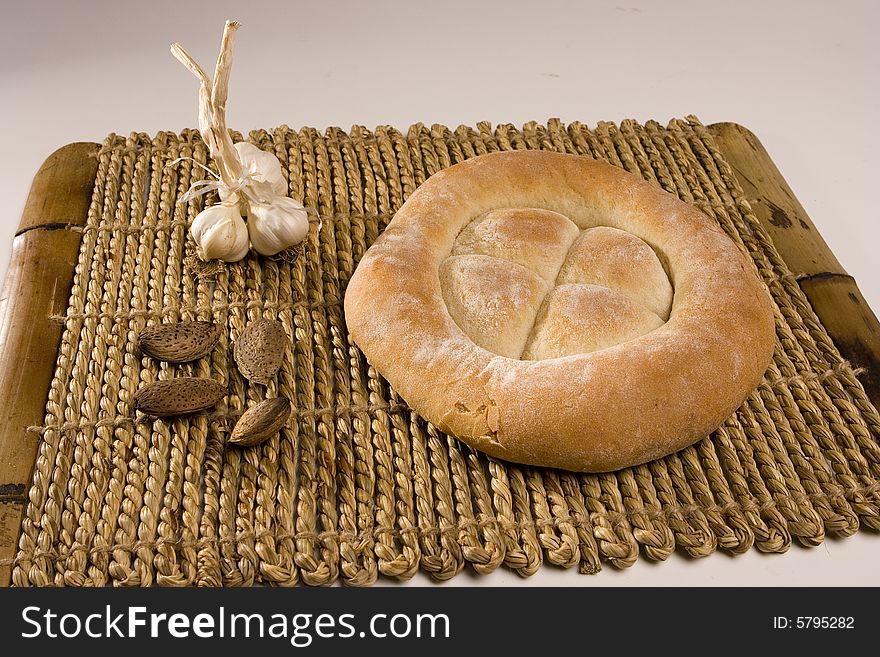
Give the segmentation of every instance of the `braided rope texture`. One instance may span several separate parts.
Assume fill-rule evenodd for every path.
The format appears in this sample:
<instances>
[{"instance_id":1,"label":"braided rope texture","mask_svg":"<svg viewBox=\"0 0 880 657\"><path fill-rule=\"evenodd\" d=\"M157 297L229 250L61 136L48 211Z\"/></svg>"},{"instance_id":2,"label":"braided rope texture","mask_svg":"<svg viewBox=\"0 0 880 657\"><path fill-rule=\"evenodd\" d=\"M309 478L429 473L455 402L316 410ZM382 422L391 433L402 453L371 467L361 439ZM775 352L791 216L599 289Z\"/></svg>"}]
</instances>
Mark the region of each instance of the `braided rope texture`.
<instances>
[{"instance_id":1,"label":"braided rope texture","mask_svg":"<svg viewBox=\"0 0 880 657\"><path fill-rule=\"evenodd\" d=\"M293 261L249 256L208 278L189 271L187 226L207 200L176 201L203 173L189 160L166 166L181 156L211 166L205 145L195 131L108 137L98 155L99 167L67 312L58 318L65 327L48 400L35 472L14 564L13 583L18 586L198 586L372 584L380 576L407 579L420 569L439 581L451 578L467 566L485 574L503 565L526 577L548 563L592 574L607 566L626 568L640 556L661 562L677 548L692 557L749 551L785 552L793 542L816 547L827 535L850 536L862 525L880 530L880 418L848 363L843 360L762 226L708 131L695 117L659 123L540 124L458 127L413 125L405 134L388 127L350 129L252 131L248 139L280 158L292 195L318 210L324 222L313 224L306 247ZM360 258L406 198L430 175L453 164L492 150L541 149L585 155L623 167L701 209L721 226L753 263L775 300L777 344L763 383L717 431L692 447L657 461L610 474L586 475L509 464L484 456L448 437L411 411L350 341L343 319L343 291ZM229 350L248 322L261 317L277 318L285 325L294 345L267 395L284 394L296 405L288 428L256 449L224 449L234 419L265 393L247 382L230 363ZM141 385L175 376L207 376L228 384L229 396L208 414L145 424L132 419L132 396ZM136 336L148 323L210 319L225 329L212 356L187 365L160 364L137 353Z\"/></svg>"}]
</instances>

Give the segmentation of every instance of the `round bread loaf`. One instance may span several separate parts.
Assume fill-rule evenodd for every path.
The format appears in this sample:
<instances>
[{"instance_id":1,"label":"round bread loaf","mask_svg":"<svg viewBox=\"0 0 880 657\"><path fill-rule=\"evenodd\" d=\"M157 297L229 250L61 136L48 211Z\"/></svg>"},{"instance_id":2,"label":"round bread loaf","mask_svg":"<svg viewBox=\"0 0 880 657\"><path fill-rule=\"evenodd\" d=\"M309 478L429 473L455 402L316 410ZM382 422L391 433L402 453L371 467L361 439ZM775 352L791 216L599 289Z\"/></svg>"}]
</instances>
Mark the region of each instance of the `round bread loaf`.
<instances>
[{"instance_id":1,"label":"round bread loaf","mask_svg":"<svg viewBox=\"0 0 880 657\"><path fill-rule=\"evenodd\" d=\"M759 382L772 356L774 341L773 303L752 264L711 220L691 206L622 169L583 157L536 151L485 154L436 173L413 193L361 260L345 293L345 316L350 335L373 365L415 411L444 431L493 456L515 462L589 472L611 471L668 455L706 436L732 414Z\"/></svg>"}]
</instances>

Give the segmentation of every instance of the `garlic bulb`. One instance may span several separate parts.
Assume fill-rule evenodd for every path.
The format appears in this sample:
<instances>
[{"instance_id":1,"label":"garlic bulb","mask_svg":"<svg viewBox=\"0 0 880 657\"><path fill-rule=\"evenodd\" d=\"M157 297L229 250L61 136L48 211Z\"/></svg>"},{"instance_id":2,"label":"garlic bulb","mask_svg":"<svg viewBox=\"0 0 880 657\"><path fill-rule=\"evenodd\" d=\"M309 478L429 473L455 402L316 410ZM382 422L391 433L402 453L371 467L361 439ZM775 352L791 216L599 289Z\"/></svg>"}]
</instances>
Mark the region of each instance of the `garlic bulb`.
<instances>
[{"instance_id":1,"label":"garlic bulb","mask_svg":"<svg viewBox=\"0 0 880 657\"><path fill-rule=\"evenodd\" d=\"M283 176L280 162L274 154L262 150L248 142L238 142L233 145L241 164L242 174L249 186L261 196L267 197L270 191L272 196L286 196L288 192L287 183ZM227 200L231 195L230 189L221 186L218 190L221 200Z\"/></svg>"},{"instance_id":2,"label":"garlic bulb","mask_svg":"<svg viewBox=\"0 0 880 657\"><path fill-rule=\"evenodd\" d=\"M248 142L233 143L226 122L226 107L234 37L239 25L236 21L226 21L220 52L213 80L179 44L171 44L171 52L199 79L199 128L218 169L213 180L196 181L177 202L184 203L217 189L222 204L206 208L195 219L190 229L191 235L198 245L199 256L204 260L219 258L227 262L239 261L247 254L250 242L261 255L274 255L302 241L309 231L308 213L301 203L287 197L288 189L279 160L273 155ZM244 222L242 215L248 216L248 224ZM193 160L200 168L205 166Z\"/></svg>"},{"instance_id":3,"label":"garlic bulb","mask_svg":"<svg viewBox=\"0 0 880 657\"><path fill-rule=\"evenodd\" d=\"M234 262L242 259L247 253L249 248L248 235L248 229L242 217L236 204L223 203L218 205L214 205L206 208L197 215L190 228L190 232L199 247L199 255L203 260L218 259L228 262Z\"/></svg>"},{"instance_id":4,"label":"garlic bulb","mask_svg":"<svg viewBox=\"0 0 880 657\"><path fill-rule=\"evenodd\" d=\"M251 244L262 255L274 255L302 241L308 232L309 226L307 211L300 203L286 196L275 196L266 203L251 202L248 211L248 228Z\"/></svg>"}]
</instances>

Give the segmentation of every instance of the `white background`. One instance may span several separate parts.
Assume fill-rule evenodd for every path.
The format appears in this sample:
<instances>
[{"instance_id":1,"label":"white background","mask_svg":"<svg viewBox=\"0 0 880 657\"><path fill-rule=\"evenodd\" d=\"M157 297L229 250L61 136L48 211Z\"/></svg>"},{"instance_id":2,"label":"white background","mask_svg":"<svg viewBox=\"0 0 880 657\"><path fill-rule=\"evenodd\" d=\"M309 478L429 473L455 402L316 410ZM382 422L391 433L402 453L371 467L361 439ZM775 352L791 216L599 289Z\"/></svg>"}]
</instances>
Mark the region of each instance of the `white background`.
<instances>
[{"instance_id":1,"label":"white background","mask_svg":"<svg viewBox=\"0 0 880 657\"><path fill-rule=\"evenodd\" d=\"M100 141L110 132L177 130L196 126L197 90L196 80L168 53L169 43L179 41L210 71L213 67L225 18L241 20L227 114L229 126L241 132L283 124L316 127L389 124L402 129L415 122L472 125L481 120L516 123L553 117L592 125L601 120L659 120L695 113L704 123L734 120L756 133L845 269L856 278L869 304L880 313L880 277L876 261L880 230L877 212L880 97L878 93L880 4L872 0L796 1L665 1L459 0L362 2L274 1L27 2L0 0L0 155L0 274L7 268L13 238L33 175L52 150L72 141ZM549 567L527 581L503 569L488 577L463 573L449 584L532 585L880 585L880 536L863 533L807 550L794 544L786 555L765 556L754 550L735 558L719 553L698 561L675 555L659 566L643 559L625 572L607 567L594 578ZM421 574L411 584L429 583Z\"/></svg>"}]
</instances>

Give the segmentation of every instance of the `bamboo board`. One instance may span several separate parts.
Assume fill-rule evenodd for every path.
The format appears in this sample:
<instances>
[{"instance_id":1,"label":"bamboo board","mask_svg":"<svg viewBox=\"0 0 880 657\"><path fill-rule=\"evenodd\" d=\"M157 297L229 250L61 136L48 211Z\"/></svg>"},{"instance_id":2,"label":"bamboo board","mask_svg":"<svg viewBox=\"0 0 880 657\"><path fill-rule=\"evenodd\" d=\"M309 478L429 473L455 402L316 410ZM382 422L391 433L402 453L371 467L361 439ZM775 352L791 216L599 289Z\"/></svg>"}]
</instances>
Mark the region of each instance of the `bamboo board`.
<instances>
[{"instance_id":1,"label":"bamboo board","mask_svg":"<svg viewBox=\"0 0 880 657\"><path fill-rule=\"evenodd\" d=\"M302 304L258 299L243 278L229 277L224 291L242 295L238 301L183 283L191 305L167 310L161 281L152 278L148 307L126 314L128 331L144 319L213 312L237 334L244 319L265 311L285 314L293 333L316 346L295 355L312 373L289 373L300 404L295 436L253 454L223 461L222 430L207 418L132 439L132 428L111 416L127 393L108 369L91 382L52 394L53 377L90 369L90 353L67 352L75 329L90 347L117 348L109 309L76 307L79 254L102 239L109 259L131 257L130 264L107 262L111 270L142 276L137 240L142 233L128 213L139 201L114 181L124 169L134 176L169 159L169 150L205 161L204 148L190 136L111 138L106 145L72 143L51 156L36 176L15 243L0 322L0 406L8 416L0 429L0 583L24 584L167 584L330 583L370 584L379 575L408 578L420 567L439 579L451 577L467 564L484 573L503 564L527 576L546 562L596 573L605 562L624 568L640 555L662 560L677 547L694 556L747 550L784 551L794 536L804 545L820 544L827 532L848 536L862 524L878 527L877 403L880 399L880 326L855 285L836 260L755 136L739 125L674 122L669 127L601 124L594 130L551 122L546 126L412 129L404 135L389 129L292 133L288 128L250 136L288 165L291 185L329 217L332 230L311 238L322 262L294 264L284 276L285 265L248 263L251 273L302 295ZM598 157L632 170L700 207L732 233L762 231L756 245L744 240L780 304L781 354L775 375L716 436L673 457L613 475L583 476L506 465L464 449L415 417L349 348L335 303L359 255L407 194L429 174L460 159L497 148L550 148ZM145 202L171 221L153 225L150 266L180 267L186 219L174 210L173 197L189 182L184 173L175 189L145 188ZM119 515L91 506L113 491L148 513ZM124 469L144 465L142 487L122 490L125 474L105 472L104 455ZM94 417L84 424L71 400L91 406ZM319 365L353 358L350 373ZM114 398L101 398L100 376L108 377ZM233 406L251 395L238 381ZM124 456L108 443L128 435ZM288 473L273 469L286 458L295 461ZM221 480L231 473L241 485L235 491ZM333 370L340 380L311 380ZM208 365L211 375L226 367L220 361ZM92 191L114 196L116 208ZM264 518L266 502L280 509Z\"/></svg>"}]
</instances>

